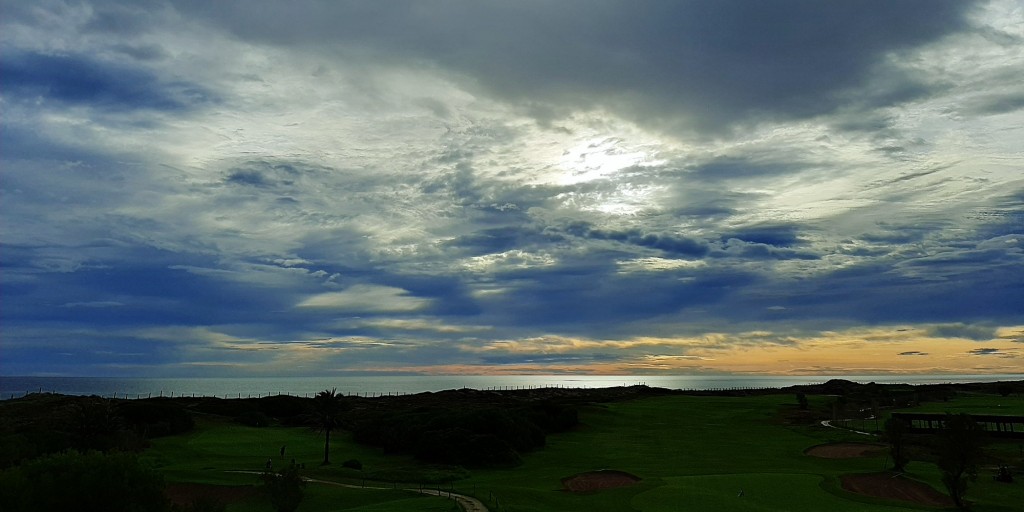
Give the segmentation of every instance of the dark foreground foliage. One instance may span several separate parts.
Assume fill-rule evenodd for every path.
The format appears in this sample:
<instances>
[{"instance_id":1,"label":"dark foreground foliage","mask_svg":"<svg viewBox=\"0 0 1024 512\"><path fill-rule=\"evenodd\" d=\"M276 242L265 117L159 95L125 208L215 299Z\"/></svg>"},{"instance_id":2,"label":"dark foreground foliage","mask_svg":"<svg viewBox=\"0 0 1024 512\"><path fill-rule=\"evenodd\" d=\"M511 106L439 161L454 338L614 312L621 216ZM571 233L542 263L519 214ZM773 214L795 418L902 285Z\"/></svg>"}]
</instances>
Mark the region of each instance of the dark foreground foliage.
<instances>
[{"instance_id":1,"label":"dark foreground foliage","mask_svg":"<svg viewBox=\"0 0 1024 512\"><path fill-rule=\"evenodd\" d=\"M937 464L942 474L942 481L957 507L963 509L967 508L966 494L969 482L977 480L978 466L983 454L984 431L968 414L947 414L944 423L945 427L940 436L936 448L938 457Z\"/></svg>"},{"instance_id":2,"label":"dark foreground foliage","mask_svg":"<svg viewBox=\"0 0 1024 512\"><path fill-rule=\"evenodd\" d=\"M137 452L144 449L149 438L184 433L193 429L194 423L191 413L179 404L169 399L135 400L117 400L91 396L87 397L46 394L34 394L21 398L1 402L0 420L0 468L6 468L34 458L70 450L107 452L116 451Z\"/></svg>"},{"instance_id":3,"label":"dark foreground foliage","mask_svg":"<svg viewBox=\"0 0 1024 512\"><path fill-rule=\"evenodd\" d=\"M546 434L568 430L579 422L574 405L545 400L535 402L509 399L500 395L488 396L485 392L466 391L439 393L429 400L414 402L395 400L385 408L368 403L357 404L348 415L348 426L357 442L382 447L388 452L410 454L425 462L476 467L516 466L521 462L521 454L541 448L546 444Z\"/></svg>"},{"instance_id":4,"label":"dark foreground foliage","mask_svg":"<svg viewBox=\"0 0 1024 512\"><path fill-rule=\"evenodd\" d=\"M135 431L148 438L159 437L184 433L190 431L195 426L191 413L167 399L162 400L134 400L124 401L119 404L118 411L125 420Z\"/></svg>"},{"instance_id":5,"label":"dark foreground foliage","mask_svg":"<svg viewBox=\"0 0 1024 512\"><path fill-rule=\"evenodd\" d=\"M112 454L68 452L64 454L48 456L0 472L0 510L8 512L68 511L85 512L163 512L169 510L169 504L165 496L162 478L157 472L140 464L133 454L121 453Z\"/></svg>"},{"instance_id":6,"label":"dark foreground foliage","mask_svg":"<svg viewBox=\"0 0 1024 512\"><path fill-rule=\"evenodd\" d=\"M263 485L262 489L269 499L270 503L277 512L294 512L298 507L304 496L304 488L306 484L295 465L291 465L275 473L268 471L261 474L260 479Z\"/></svg>"}]
</instances>

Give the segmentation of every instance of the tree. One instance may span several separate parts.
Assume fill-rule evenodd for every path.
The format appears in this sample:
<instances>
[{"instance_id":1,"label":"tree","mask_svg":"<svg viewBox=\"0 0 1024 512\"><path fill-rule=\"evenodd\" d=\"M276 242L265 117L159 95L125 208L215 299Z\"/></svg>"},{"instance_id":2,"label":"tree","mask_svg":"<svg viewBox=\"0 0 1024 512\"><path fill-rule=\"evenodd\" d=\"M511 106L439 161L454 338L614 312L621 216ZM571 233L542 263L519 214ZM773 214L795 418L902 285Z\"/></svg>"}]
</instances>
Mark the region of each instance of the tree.
<instances>
[{"instance_id":1,"label":"tree","mask_svg":"<svg viewBox=\"0 0 1024 512\"><path fill-rule=\"evenodd\" d=\"M303 498L303 488L306 483L300 475L295 465L290 465L276 473L268 471L262 473L260 477L263 482L263 489L268 495L272 505L277 512L293 512L297 509Z\"/></svg>"},{"instance_id":2,"label":"tree","mask_svg":"<svg viewBox=\"0 0 1024 512\"><path fill-rule=\"evenodd\" d=\"M796 396L800 411L801 410L807 410L809 405L807 397L805 393L800 392L796 394Z\"/></svg>"},{"instance_id":3,"label":"tree","mask_svg":"<svg viewBox=\"0 0 1024 512\"><path fill-rule=\"evenodd\" d=\"M978 463L982 455L982 441L983 431L981 426L977 424L969 414L947 414L944 420L944 428L941 435L937 464L942 473L942 480L957 508L966 509L967 505L964 497L967 491L968 481L976 480Z\"/></svg>"},{"instance_id":4,"label":"tree","mask_svg":"<svg viewBox=\"0 0 1024 512\"><path fill-rule=\"evenodd\" d=\"M75 404L70 420L75 445L80 451L96 450L107 452L117 447L124 436L121 419L116 410L111 400L86 398Z\"/></svg>"},{"instance_id":5,"label":"tree","mask_svg":"<svg viewBox=\"0 0 1024 512\"><path fill-rule=\"evenodd\" d=\"M331 432L341 424L341 414L345 410L335 387L332 389L319 392L313 399L314 406L312 419L316 430L325 434L325 444L323 465L330 464L329 456L330 450L330 440Z\"/></svg>"},{"instance_id":6,"label":"tree","mask_svg":"<svg viewBox=\"0 0 1024 512\"><path fill-rule=\"evenodd\" d=\"M889 418L884 425L884 434L885 438L889 444L891 458L892 456L895 471L902 472L909 461L905 448L905 436L907 432L907 425L905 421L895 418Z\"/></svg>"}]
</instances>

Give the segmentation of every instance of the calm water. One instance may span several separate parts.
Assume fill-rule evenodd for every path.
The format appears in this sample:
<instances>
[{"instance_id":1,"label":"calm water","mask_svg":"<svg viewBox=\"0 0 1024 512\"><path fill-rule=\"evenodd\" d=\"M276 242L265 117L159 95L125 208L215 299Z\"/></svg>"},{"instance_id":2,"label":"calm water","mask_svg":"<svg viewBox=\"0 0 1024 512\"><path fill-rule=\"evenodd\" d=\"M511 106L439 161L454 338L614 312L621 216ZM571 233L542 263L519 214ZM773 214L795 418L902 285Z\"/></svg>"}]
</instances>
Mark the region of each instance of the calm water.
<instances>
[{"instance_id":1,"label":"calm water","mask_svg":"<svg viewBox=\"0 0 1024 512\"><path fill-rule=\"evenodd\" d=\"M746 376L724 375L702 376L619 376L561 375L495 376L362 376L283 378L109 378L87 377L0 377L0 398L6 399L40 391L75 395L126 396L130 398L153 396L188 396L253 397L271 394L312 395L323 389L334 388L345 394L403 394L461 388L492 389L543 387L596 388L641 384L672 389L775 388L793 385L821 383L835 377L860 382L919 384L1024 380L1024 374L1004 375L913 375L891 376L870 375L820 376Z\"/></svg>"}]
</instances>

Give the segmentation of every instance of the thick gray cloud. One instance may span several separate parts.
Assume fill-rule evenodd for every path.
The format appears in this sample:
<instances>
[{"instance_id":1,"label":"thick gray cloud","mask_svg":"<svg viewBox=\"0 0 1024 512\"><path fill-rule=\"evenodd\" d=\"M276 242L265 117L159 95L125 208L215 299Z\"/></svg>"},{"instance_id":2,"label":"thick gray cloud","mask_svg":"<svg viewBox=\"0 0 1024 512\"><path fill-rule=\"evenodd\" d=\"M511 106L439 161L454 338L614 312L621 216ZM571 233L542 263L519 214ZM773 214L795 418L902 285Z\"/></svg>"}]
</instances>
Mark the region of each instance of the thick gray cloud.
<instances>
[{"instance_id":1,"label":"thick gray cloud","mask_svg":"<svg viewBox=\"0 0 1024 512\"><path fill-rule=\"evenodd\" d=\"M962 371L973 354L1012 354L1003 344L1020 338L1024 282L1024 183L1021 179L1020 12L1011 2L862 2L746 1L646 3L624 2L53 2L4 4L0 30L0 98L2 102L0 216L3 372L172 374L317 372L335 369L404 372L504 368L745 371L719 352L765 346L814 352L815 340L863 336L862 343L881 342L905 364L942 372L943 343L978 343L983 349L958 347ZM792 368L834 368L823 351L819 361Z\"/></svg>"},{"instance_id":2,"label":"thick gray cloud","mask_svg":"<svg viewBox=\"0 0 1024 512\"><path fill-rule=\"evenodd\" d=\"M252 41L350 49L371 54L372 58L402 58L431 62L471 77L491 93L533 109L534 113L564 113L566 108L607 107L633 119L669 128L692 128L717 131L737 122L771 118L799 118L830 112L847 102L851 94L870 106L891 104L928 94L930 88L903 76L869 91L859 90L883 64L886 54L929 42L968 27L965 16L973 4L965 1L827 2L796 0L754 3L730 0L715 2L690 1L639 5L622 1L535 1L494 4L460 1L423 4L404 2L312 2L286 6L273 2L180 4L185 12L198 15Z\"/></svg>"}]
</instances>

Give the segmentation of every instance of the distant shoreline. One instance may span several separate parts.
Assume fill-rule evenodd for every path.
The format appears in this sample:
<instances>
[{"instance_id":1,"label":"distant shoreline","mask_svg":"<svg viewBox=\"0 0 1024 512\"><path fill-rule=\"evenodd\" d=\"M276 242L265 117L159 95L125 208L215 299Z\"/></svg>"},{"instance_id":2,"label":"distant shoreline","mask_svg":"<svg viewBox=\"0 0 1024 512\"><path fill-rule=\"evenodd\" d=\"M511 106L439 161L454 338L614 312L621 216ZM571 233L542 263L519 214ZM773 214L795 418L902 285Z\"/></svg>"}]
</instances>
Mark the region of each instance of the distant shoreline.
<instances>
[{"instance_id":1,"label":"distant shoreline","mask_svg":"<svg viewBox=\"0 0 1024 512\"><path fill-rule=\"evenodd\" d=\"M830 380L837 379L860 383L920 385L1013 382L1024 380L1024 374L1000 374L996 375L827 375L805 376L691 375L628 375L606 376L583 375L453 376L370 376L227 378L160 378L0 376L0 399L14 398L36 392L49 392L71 395L90 395L138 398L146 396L211 396L243 398L282 394L298 396L311 396L320 390L336 388L340 394L367 396L403 395L454 389L505 390L551 388L576 388L583 389L641 385L659 388L697 392L740 390L774 389L822 384Z\"/></svg>"}]
</instances>

